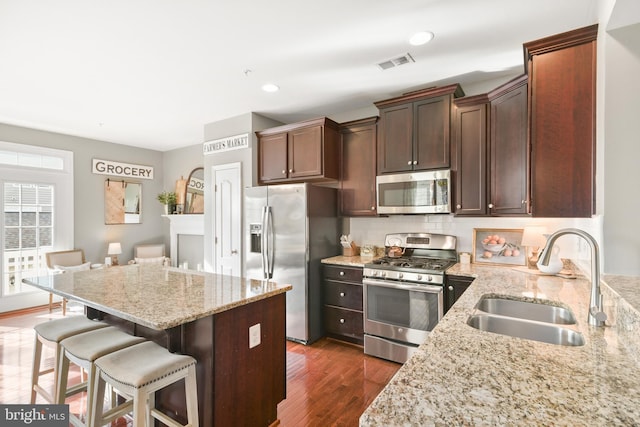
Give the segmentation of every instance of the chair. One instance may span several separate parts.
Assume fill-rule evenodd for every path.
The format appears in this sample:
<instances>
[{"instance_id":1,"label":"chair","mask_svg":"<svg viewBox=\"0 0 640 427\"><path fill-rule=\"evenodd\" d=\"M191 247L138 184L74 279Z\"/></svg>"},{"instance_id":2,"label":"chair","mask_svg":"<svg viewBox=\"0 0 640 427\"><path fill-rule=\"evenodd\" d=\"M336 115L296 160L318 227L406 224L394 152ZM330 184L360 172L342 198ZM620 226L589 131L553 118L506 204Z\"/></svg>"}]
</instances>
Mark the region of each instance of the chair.
<instances>
[{"instance_id":1,"label":"chair","mask_svg":"<svg viewBox=\"0 0 640 427\"><path fill-rule=\"evenodd\" d=\"M91 402L91 418L87 424L91 426L102 426L128 413L133 412L133 426L154 426L154 418L169 426L184 426L155 408L155 392L184 379L187 415L187 426L195 427L199 426L196 369L196 360L190 356L171 353L166 349L151 341L134 345L99 358L95 361L94 382L96 389ZM106 383L110 385L122 396L131 399L104 413L104 395Z\"/></svg>"},{"instance_id":2,"label":"chair","mask_svg":"<svg viewBox=\"0 0 640 427\"><path fill-rule=\"evenodd\" d=\"M170 259L165 256L165 244L145 244L143 245L136 245L134 248L134 258L133 262L137 264L168 264Z\"/></svg>"},{"instance_id":3,"label":"chair","mask_svg":"<svg viewBox=\"0 0 640 427\"><path fill-rule=\"evenodd\" d=\"M35 339L31 383L31 403L34 404L36 399L36 394L40 394L46 401L52 404L56 402L58 391L58 366L62 352L61 341L69 337L82 333L101 328L108 327L106 323L94 321L80 316L72 316L53 320L39 324L34 327L35 333ZM54 364L52 368L41 370L42 349L44 345L54 348L55 352ZM54 372L54 382L53 393L49 393L39 384L39 377Z\"/></svg>"},{"instance_id":4,"label":"chair","mask_svg":"<svg viewBox=\"0 0 640 427\"><path fill-rule=\"evenodd\" d=\"M91 402L95 391L94 377L95 360L105 355L145 341L143 337L137 337L126 333L113 326L109 326L75 335L62 340L60 344L62 348L58 364L57 377L56 403L62 405L68 397L72 396L79 392L86 391L87 406L86 421L90 420L92 416L91 412L92 408ZM88 375L88 381L69 387L68 382L69 366L71 362L83 369ZM81 419L70 413L70 423L76 426L85 426ZM112 396L112 406L115 401Z\"/></svg>"},{"instance_id":5,"label":"chair","mask_svg":"<svg viewBox=\"0 0 640 427\"><path fill-rule=\"evenodd\" d=\"M51 272L56 273L67 271L73 271L90 270L91 263L85 261L84 252L80 249L73 249L75 250L70 250L51 252L45 254L47 267ZM66 315L66 304L67 300L63 298L62 303L62 309L63 315ZM49 311L52 312L53 295L51 292L49 298Z\"/></svg>"}]
</instances>

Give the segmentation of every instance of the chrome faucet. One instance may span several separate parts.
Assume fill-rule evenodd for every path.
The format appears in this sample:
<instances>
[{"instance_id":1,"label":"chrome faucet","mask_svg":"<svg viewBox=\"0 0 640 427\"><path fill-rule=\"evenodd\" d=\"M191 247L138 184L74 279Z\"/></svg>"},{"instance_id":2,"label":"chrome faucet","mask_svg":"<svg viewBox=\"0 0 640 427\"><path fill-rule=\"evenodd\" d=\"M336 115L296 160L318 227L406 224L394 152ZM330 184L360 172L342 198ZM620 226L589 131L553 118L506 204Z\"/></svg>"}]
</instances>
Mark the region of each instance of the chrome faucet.
<instances>
[{"instance_id":1,"label":"chrome faucet","mask_svg":"<svg viewBox=\"0 0 640 427\"><path fill-rule=\"evenodd\" d=\"M591 288L588 321L589 324L595 326L603 326L607 317L603 310L603 302L602 295L600 291L600 263L599 248L595 239L589 234L579 229L571 228L559 230L549 236L546 245L541 254L539 259L540 264L547 266L551 256L551 250L556 240L563 235L572 234L580 236L586 240L591 249Z\"/></svg>"}]
</instances>

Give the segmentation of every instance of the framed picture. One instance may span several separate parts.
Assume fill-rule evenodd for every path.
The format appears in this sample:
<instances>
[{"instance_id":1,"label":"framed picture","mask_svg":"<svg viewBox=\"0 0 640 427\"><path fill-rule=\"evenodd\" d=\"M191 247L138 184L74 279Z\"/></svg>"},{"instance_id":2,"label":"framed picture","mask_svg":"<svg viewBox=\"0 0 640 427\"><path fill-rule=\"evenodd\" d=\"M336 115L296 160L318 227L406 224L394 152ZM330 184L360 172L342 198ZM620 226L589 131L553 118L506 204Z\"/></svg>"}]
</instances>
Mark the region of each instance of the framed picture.
<instances>
[{"instance_id":1,"label":"framed picture","mask_svg":"<svg viewBox=\"0 0 640 427\"><path fill-rule=\"evenodd\" d=\"M473 251L472 262L478 264L505 265L522 266L526 265L526 250L522 245L523 229L473 229Z\"/></svg>"}]
</instances>

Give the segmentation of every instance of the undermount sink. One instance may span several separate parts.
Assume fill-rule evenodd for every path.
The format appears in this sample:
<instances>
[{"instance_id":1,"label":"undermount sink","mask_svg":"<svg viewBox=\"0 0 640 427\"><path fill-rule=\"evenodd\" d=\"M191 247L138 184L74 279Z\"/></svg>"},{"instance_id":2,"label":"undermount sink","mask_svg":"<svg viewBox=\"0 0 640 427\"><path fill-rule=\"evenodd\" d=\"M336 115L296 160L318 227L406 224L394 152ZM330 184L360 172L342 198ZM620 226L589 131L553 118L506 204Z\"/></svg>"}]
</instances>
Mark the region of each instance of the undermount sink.
<instances>
[{"instance_id":1,"label":"undermount sink","mask_svg":"<svg viewBox=\"0 0 640 427\"><path fill-rule=\"evenodd\" d=\"M556 345L571 346L581 346L585 344L583 335L578 332L568 328L552 324L496 315L486 314L474 314L469 317L467 324L477 329L484 331L520 338L538 341Z\"/></svg>"},{"instance_id":2,"label":"undermount sink","mask_svg":"<svg viewBox=\"0 0 640 427\"><path fill-rule=\"evenodd\" d=\"M535 301L515 299L511 297L490 294L486 294L481 297L475 307L476 311L467 320L468 325L482 331L490 332L509 336L565 346L580 346L585 344L584 337L581 333L561 325L571 325L576 323L575 315L569 309L555 305L549 301Z\"/></svg>"},{"instance_id":3,"label":"undermount sink","mask_svg":"<svg viewBox=\"0 0 640 427\"><path fill-rule=\"evenodd\" d=\"M503 297L490 295L492 296L483 296L476 305L476 309L487 313L527 320L567 325L576 323L575 317L569 309L549 304L544 301L537 302L509 299Z\"/></svg>"}]
</instances>

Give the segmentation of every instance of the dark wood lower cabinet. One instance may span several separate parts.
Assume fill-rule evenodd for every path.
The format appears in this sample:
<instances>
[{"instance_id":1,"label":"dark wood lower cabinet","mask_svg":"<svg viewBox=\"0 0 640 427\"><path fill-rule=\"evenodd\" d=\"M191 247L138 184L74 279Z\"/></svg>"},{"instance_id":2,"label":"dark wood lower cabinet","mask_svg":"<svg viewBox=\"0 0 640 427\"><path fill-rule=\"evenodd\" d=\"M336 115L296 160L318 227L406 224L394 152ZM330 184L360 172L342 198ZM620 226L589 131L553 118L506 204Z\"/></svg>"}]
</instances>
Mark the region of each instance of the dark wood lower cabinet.
<instances>
[{"instance_id":1,"label":"dark wood lower cabinet","mask_svg":"<svg viewBox=\"0 0 640 427\"><path fill-rule=\"evenodd\" d=\"M105 313L89 310L87 316L93 318L98 317L130 333L144 337L172 350L193 356L197 361L197 376L199 419L200 426L269 426L277 420L277 404L286 398L286 353L285 322L286 302L285 293L238 307L181 325L166 331L153 330ZM182 381L156 392L156 407L168 415L186 424L184 386ZM261 333L261 344L249 349L249 327L260 323Z\"/></svg>"},{"instance_id":2,"label":"dark wood lower cabinet","mask_svg":"<svg viewBox=\"0 0 640 427\"><path fill-rule=\"evenodd\" d=\"M445 276L444 303L444 313L446 313L467 289L473 281L475 279L473 277L449 275Z\"/></svg>"},{"instance_id":3,"label":"dark wood lower cabinet","mask_svg":"<svg viewBox=\"0 0 640 427\"><path fill-rule=\"evenodd\" d=\"M329 337L361 345L364 343L363 317L363 291L362 280L363 268L324 264L323 299L324 308L323 310L325 333Z\"/></svg>"}]
</instances>

